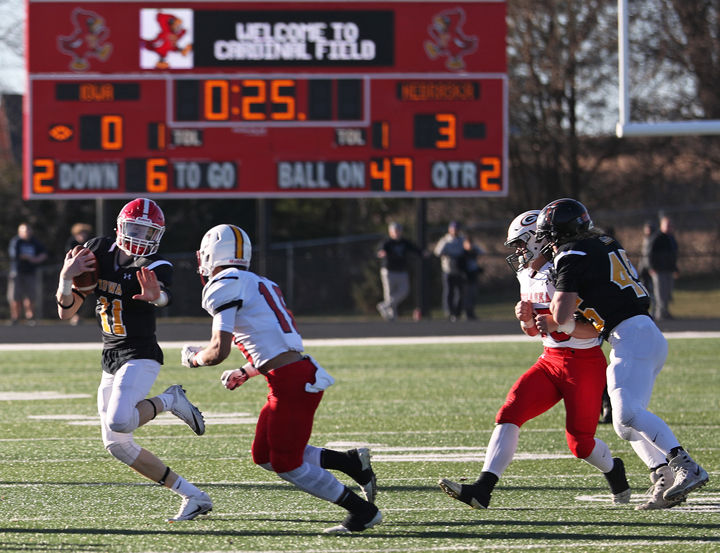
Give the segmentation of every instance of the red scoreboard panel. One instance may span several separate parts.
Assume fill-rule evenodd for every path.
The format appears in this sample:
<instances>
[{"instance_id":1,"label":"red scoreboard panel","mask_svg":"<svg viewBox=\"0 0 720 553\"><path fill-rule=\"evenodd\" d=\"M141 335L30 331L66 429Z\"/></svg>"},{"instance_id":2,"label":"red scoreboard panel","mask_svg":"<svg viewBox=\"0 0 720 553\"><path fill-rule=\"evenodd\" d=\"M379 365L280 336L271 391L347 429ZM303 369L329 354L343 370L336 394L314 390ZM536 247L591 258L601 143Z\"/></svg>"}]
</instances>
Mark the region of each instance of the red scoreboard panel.
<instances>
[{"instance_id":1,"label":"red scoreboard panel","mask_svg":"<svg viewBox=\"0 0 720 553\"><path fill-rule=\"evenodd\" d=\"M25 110L25 199L157 196L168 197L202 197L507 196L507 95L505 1L444 2L382 2L94 1L83 3L48 0L28 0L27 64L29 77Z\"/></svg>"}]
</instances>

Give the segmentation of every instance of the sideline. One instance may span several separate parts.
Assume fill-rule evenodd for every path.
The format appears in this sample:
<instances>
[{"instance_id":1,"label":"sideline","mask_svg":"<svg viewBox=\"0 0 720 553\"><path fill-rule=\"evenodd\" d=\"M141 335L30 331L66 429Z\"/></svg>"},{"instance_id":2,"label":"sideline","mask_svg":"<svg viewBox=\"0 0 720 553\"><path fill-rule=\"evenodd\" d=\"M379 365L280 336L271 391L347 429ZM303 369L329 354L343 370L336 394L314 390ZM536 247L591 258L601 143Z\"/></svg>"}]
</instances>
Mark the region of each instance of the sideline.
<instances>
[{"instance_id":1,"label":"sideline","mask_svg":"<svg viewBox=\"0 0 720 553\"><path fill-rule=\"evenodd\" d=\"M534 342L538 339L519 334L517 335L431 336L423 337L380 337L356 338L304 339L303 343L307 348L327 346L380 346L403 345L421 345L485 343L520 342ZM97 342L75 343L38 343L0 344L0 351L53 350L57 351L70 350L100 350L102 345L99 339ZM720 331L699 332L694 330L685 332L673 332L663 333L667 339L683 339L720 338ZM202 341L162 341L158 344L164 349L180 349L185 344L203 345Z\"/></svg>"}]
</instances>

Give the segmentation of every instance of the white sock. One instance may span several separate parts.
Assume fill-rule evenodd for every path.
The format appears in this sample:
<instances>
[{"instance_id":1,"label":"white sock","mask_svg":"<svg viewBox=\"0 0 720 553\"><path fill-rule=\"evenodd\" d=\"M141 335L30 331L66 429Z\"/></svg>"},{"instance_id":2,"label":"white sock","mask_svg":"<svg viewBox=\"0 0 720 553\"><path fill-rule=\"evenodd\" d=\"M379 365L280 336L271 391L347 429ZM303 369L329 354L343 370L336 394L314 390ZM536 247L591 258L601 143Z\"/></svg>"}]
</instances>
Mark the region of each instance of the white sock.
<instances>
[{"instance_id":1,"label":"white sock","mask_svg":"<svg viewBox=\"0 0 720 553\"><path fill-rule=\"evenodd\" d=\"M163 407L162 411L167 411L171 409L173 405L174 401L174 396L171 394L162 393L155 397L160 399L162 403Z\"/></svg>"},{"instance_id":2,"label":"white sock","mask_svg":"<svg viewBox=\"0 0 720 553\"><path fill-rule=\"evenodd\" d=\"M321 467L304 462L301 466L291 471L281 473L277 473L279 477L293 484L304 491L319 498L324 499L330 502L335 502L341 497L346 487L340 482L329 472Z\"/></svg>"},{"instance_id":3,"label":"white sock","mask_svg":"<svg viewBox=\"0 0 720 553\"><path fill-rule=\"evenodd\" d=\"M599 470L604 473L610 472L614 466L614 462L609 447L601 440L595 437L595 446L589 456L583 460L595 467Z\"/></svg>"},{"instance_id":4,"label":"white sock","mask_svg":"<svg viewBox=\"0 0 720 553\"><path fill-rule=\"evenodd\" d=\"M513 458L519 441L519 427L511 423L502 423L495 426L490 440L487 447L486 455L482 470L484 472L490 472L500 477L509 465Z\"/></svg>"},{"instance_id":5,"label":"white sock","mask_svg":"<svg viewBox=\"0 0 720 553\"><path fill-rule=\"evenodd\" d=\"M321 458L322 448L321 448L307 444L305 448L303 457L303 461L316 466L321 466Z\"/></svg>"},{"instance_id":6,"label":"white sock","mask_svg":"<svg viewBox=\"0 0 720 553\"><path fill-rule=\"evenodd\" d=\"M177 479L172 486L171 490L180 495L184 497L195 496L201 494L201 490L194 485L188 482L182 477L178 475Z\"/></svg>"}]
</instances>

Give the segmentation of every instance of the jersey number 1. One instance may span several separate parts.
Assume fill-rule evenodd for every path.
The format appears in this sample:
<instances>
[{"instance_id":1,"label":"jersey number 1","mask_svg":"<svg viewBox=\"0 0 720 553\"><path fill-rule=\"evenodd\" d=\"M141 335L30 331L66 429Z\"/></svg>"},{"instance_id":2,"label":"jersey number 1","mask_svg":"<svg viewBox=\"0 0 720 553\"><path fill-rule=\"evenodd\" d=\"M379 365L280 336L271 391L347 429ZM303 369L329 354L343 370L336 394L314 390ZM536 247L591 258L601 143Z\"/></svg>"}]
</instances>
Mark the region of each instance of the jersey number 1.
<instances>
[{"instance_id":1,"label":"jersey number 1","mask_svg":"<svg viewBox=\"0 0 720 553\"><path fill-rule=\"evenodd\" d=\"M275 301L275 298L262 281L258 285L260 294L262 295L275 315L284 333L290 333L297 330L294 318L292 314L287 308L281 291L279 287L275 285L273 286L273 290L278 299L279 299L280 305Z\"/></svg>"}]
</instances>

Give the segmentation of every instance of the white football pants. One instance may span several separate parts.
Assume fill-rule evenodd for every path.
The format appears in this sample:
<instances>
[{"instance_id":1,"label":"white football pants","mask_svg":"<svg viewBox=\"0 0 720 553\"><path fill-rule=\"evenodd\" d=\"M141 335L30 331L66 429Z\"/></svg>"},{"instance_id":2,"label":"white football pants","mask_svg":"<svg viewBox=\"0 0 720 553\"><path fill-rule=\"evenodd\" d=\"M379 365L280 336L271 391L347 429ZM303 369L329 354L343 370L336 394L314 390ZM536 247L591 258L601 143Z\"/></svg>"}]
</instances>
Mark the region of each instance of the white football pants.
<instances>
[{"instance_id":1,"label":"white football pants","mask_svg":"<svg viewBox=\"0 0 720 553\"><path fill-rule=\"evenodd\" d=\"M103 371L97 397L98 409L101 421L102 437L105 448L114 456L126 464L131 465L139 454L141 449L133 440L132 432L139 426L139 413L136 406L139 402L147 397L159 373L161 366L157 361L146 359L130 360L125 364L113 375Z\"/></svg>"},{"instance_id":2,"label":"white football pants","mask_svg":"<svg viewBox=\"0 0 720 553\"><path fill-rule=\"evenodd\" d=\"M656 378L660 372L666 359L668 350L667 341L652 319L646 316L639 315L626 320L613 329L609 338L612 348L607 374L607 383L613 411L613 425L618 436L630 442L634 450L648 467L652 468L664 463L671 449L680 445L672 430L661 418L647 410Z\"/></svg>"}]
</instances>

